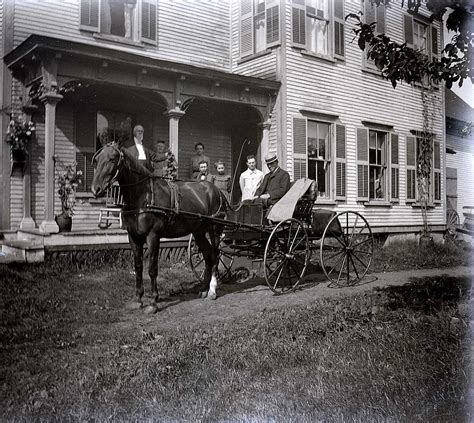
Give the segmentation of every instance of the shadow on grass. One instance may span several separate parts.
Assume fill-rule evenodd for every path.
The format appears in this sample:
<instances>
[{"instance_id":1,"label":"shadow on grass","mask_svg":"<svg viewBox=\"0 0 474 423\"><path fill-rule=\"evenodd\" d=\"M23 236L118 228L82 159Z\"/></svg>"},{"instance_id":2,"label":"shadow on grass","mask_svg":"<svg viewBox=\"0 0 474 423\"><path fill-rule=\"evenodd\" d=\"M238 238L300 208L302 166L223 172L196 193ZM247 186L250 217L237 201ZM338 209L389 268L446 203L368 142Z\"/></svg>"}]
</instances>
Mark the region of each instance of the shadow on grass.
<instances>
[{"instance_id":1,"label":"shadow on grass","mask_svg":"<svg viewBox=\"0 0 474 423\"><path fill-rule=\"evenodd\" d=\"M445 308L454 307L460 302L466 300L470 294L472 279L466 276L460 277L453 277L447 274L442 275L431 277L410 278L408 284L400 286L392 286L381 288L376 288L376 291L383 293L388 297L385 306L387 310L396 310L402 308L409 308L415 311L431 314Z\"/></svg>"}]
</instances>

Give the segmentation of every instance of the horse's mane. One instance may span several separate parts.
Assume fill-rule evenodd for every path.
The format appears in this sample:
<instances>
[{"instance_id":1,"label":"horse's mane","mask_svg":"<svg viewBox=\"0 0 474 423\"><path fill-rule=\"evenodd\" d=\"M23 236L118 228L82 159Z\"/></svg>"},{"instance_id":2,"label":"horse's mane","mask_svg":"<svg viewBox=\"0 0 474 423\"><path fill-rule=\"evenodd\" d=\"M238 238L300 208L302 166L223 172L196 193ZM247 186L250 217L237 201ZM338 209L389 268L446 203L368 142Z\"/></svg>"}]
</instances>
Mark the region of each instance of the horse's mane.
<instances>
[{"instance_id":1,"label":"horse's mane","mask_svg":"<svg viewBox=\"0 0 474 423\"><path fill-rule=\"evenodd\" d=\"M123 153L124 157L124 164L128 169L129 171L140 174L140 175L145 176L153 177L154 176L152 172L151 172L144 166L125 148L121 147L120 150Z\"/></svg>"}]
</instances>

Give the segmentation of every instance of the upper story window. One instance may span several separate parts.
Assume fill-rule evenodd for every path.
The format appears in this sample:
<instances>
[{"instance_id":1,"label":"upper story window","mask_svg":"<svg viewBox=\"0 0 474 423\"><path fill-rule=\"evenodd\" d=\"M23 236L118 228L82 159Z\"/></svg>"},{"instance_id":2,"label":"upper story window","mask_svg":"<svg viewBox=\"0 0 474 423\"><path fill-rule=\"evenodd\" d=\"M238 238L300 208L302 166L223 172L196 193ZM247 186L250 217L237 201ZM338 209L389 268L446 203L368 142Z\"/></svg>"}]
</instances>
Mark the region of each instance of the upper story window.
<instances>
[{"instance_id":1,"label":"upper story window","mask_svg":"<svg viewBox=\"0 0 474 423\"><path fill-rule=\"evenodd\" d=\"M431 59L439 59L439 45L438 41L439 33L437 23L437 21L431 23L425 18L420 15L412 15L406 14L404 17L404 35L405 41L408 46L425 54Z\"/></svg>"},{"instance_id":2,"label":"upper story window","mask_svg":"<svg viewBox=\"0 0 474 423\"><path fill-rule=\"evenodd\" d=\"M323 57L344 59L345 52L344 33L344 0L292 0L292 45L303 49L309 53Z\"/></svg>"},{"instance_id":3,"label":"upper story window","mask_svg":"<svg viewBox=\"0 0 474 423\"><path fill-rule=\"evenodd\" d=\"M256 54L280 43L280 21L279 0L241 0L240 5L240 32L239 36L240 46L240 55L242 58Z\"/></svg>"},{"instance_id":4,"label":"upper story window","mask_svg":"<svg viewBox=\"0 0 474 423\"><path fill-rule=\"evenodd\" d=\"M156 0L81 0L80 27L82 30L94 32L118 41L125 40L135 42L142 42L156 44L157 20L157 7Z\"/></svg>"},{"instance_id":5,"label":"upper story window","mask_svg":"<svg viewBox=\"0 0 474 423\"><path fill-rule=\"evenodd\" d=\"M346 147L345 126L313 119L294 117L293 122L293 174L294 180L305 177L316 180L318 189L318 200L344 200L346 196Z\"/></svg>"},{"instance_id":6,"label":"upper story window","mask_svg":"<svg viewBox=\"0 0 474 423\"><path fill-rule=\"evenodd\" d=\"M362 2L362 5L364 13L364 23L369 24L375 23L374 32L377 34L381 34L385 33L385 20L386 12L385 7L382 3L378 5L367 0ZM378 70L374 62L366 56L364 58L364 63L365 67L375 70Z\"/></svg>"}]
</instances>

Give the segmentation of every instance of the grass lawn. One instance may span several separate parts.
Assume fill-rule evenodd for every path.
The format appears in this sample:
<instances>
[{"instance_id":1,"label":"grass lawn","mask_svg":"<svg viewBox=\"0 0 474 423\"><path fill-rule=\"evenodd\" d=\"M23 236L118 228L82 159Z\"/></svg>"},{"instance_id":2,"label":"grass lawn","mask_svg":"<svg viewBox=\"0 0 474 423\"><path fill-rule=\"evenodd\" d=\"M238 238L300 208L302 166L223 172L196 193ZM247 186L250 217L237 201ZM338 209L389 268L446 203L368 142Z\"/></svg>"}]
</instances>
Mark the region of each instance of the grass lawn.
<instances>
[{"instance_id":1,"label":"grass lawn","mask_svg":"<svg viewBox=\"0 0 474 423\"><path fill-rule=\"evenodd\" d=\"M379 289L356 295L319 300L303 306L284 306L209 325L199 323L186 327L153 328L151 322L163 319L163 314L148 316L123 309L124 303L132 298L134 287L129 265L112 267L107 261L106 270L95 270L92 265L77 269L59 262L54 266L0 266L0 308L2 315L0 326L0 421L90 420L107 421L155 420L160 421L319 421L468 422L470 404L467 397L470 368L469 308L471 281L465 278L444 277L428 278L409 285ZM192 287L189 268L179 263L162 269L164 295L188 292ZM442 256L450 254L458 261L463 252L443 250L424 254L419 267L426 266L426 258L432 254L440 264ZM416 257L405 248L405 256ZM375 264L383 262L376 256Z\"/></svg>"}]
</instances>

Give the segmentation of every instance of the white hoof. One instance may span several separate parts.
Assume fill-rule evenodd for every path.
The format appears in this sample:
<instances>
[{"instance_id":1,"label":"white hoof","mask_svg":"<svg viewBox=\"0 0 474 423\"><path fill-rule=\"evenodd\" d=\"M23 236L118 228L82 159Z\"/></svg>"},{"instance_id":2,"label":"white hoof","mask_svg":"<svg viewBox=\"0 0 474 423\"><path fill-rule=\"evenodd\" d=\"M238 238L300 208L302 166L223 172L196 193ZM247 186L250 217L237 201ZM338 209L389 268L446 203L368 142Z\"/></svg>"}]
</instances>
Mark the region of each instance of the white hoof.
<instances>
[{"instance_id":1,"label":"white hoof","mask_svg":"<svg viewBox=\"0 0 474 423\"><path fill-rule=\"evenodd\" d=\"M158 310L158 306L155 304L151 305L147 305L149 306L145 307L144 312L146 314L155 314Z\"/></svg>"},{"instance_id":2,"label":"white hoof","mask_svg":"<svg viewBox=\"0 0 474 423\"><path fill-rule=\"evenodd\" d=\"M213 293L208 293L207 297L205 298L208 300L216 300L217 296L215 292Z\"/></svg>"}]
</instances>

